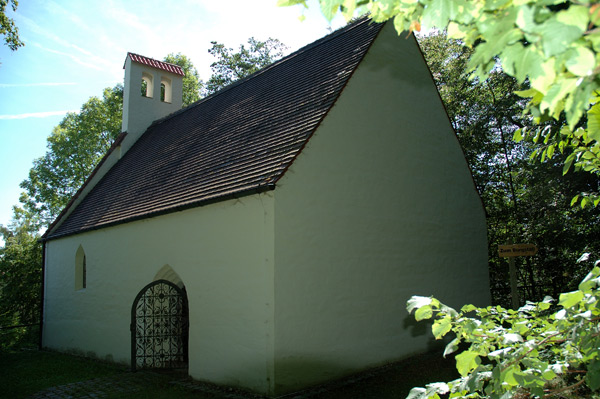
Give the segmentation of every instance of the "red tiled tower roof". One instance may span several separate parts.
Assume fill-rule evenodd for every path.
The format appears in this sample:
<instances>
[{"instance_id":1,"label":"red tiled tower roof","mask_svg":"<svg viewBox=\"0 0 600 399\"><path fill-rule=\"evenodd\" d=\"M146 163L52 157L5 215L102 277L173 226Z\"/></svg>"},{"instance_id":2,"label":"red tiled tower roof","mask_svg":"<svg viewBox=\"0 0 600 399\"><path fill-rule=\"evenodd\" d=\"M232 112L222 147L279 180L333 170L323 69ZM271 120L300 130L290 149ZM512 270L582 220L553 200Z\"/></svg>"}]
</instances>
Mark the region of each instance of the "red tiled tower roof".
<instances>
[{"instance_id":1,"label":"red tiled tower roof","mask_svg":"<svg viewBox=\"0 0 600 399\"><path fill-rule=\"evenodd\" d=\"M128 52L127 57L130 57L132 61L149 66L172 73L177 75L184 76L183 70L180 66L168 63L143 56L134 53Z\"/></svg>"}]
</instances>

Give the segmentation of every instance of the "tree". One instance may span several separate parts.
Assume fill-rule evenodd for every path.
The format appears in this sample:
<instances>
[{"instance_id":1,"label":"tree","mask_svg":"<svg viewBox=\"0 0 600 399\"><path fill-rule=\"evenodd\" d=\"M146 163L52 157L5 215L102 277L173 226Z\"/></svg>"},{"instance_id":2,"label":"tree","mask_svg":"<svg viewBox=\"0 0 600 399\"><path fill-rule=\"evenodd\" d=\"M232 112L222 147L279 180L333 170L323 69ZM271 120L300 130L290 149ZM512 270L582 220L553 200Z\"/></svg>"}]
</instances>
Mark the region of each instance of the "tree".
<instances>
[{"instance_id":1,"label":"tree","mask_svg":"<svg viewBox=\"0 0 600 399\"><path fill-rule=\"evenodd\" d=\"M47 152L43 157L36 159L27 179L22 182L21 186L26 192L24 207L31 213L38 215L43 226L47 226L58 214L85 181L95 166L106 152L121 131L123 87L119 84L111 89L105 88L102 99L93 96L82 106L79 113L69 113L53 130L47 141Z\"/></svg>"},{"instance_id":2,"label":"tree","mask_svg":"<svg viewBox=\"0 0 600 399\"><path fill-rule=\"evenodd\" d=\"M41 263L41 245L38 241L39 237L38 230L39 223L34 215L19 207L14 207L14 216L11 224L7 227L0 225L0 234L5 242L4 246L0 248L0 327L7 327L39 323L40 315ZM0 347L10 346L20 339L25 333L26 329L10 329L2 332L0 339Z\"/></svg>"},{"instance_id":3,"label":"tree","mask_svg":"<svg viewBox=\"0 0 600 399\"><path fill-rule=\"evenodd\" d=\"M170 52L162 61L180 66L184 70L183 85L183 107L186 107L200 99L200 95L203 85L202 81L200 79L198 71L188 57L180 53L175 54Z\"/></svg>"},{"instance_id":4,"label":"tree","mask_svg":"<svg viewBox=\"0 0 600 399\"><path fill-rule=\"evenodd\" d=\"M265 42L259 41L252 37L248 39L248 48L241 44L238 52L234 53L232 48L226 48L224 44L220 44L212 40L212 48L207 51L217 59L219 59L211 65L212 75L206 83L204 90L204 95L209 95L219 90L237 80L245 77L272 63L282 56L287 47L277 39L268 38Z\"/></svg>"},{"instance_id":5,"label":"tree","mask_svg":"<svg viewBox=\"0 0 600 399\"><path fill-rule=\"evenodd\" d=\"M29 212L39 215L41 226L48 226L58 215L81 186L121 131L123 87L117 84L114 88L105 88L102 98L92 97L82 106L80 113L69 113L53 130L47 141L48 150L44 156L35 160L27 179L20 184L25 191L24 206ZM219 76L213 75L207 84L214 88L219 84L237 79L253 72L268 63L281 54L283 46L278 40L270 39L266 42L260 42L251 38L247 41L251 44L249 51L242 46L239 53L231 54L231 50L215 43L213 47L220 58L213 70L220 72ZM185 74L183 80L183 107L187 106L198 100L202 84L196 69L188 57L180 53L176 54L171 53L165 57L164 61L181 66Z\"/></svg>"},{"instance_id":6,"label":"tree","mask_svg":"<svg viewBox=\"0 0 600 399\"><path fill-rule=\"evenodd\" d=\"M119 84L111 88L104 89L102 98L92 97L83 104L79 113L69 113L53 130L47 141L47 152L43 157L36 159L27 179L20 184L25 191L23 206L29 211L39 216L41 226L47 226L55 219L71 198L83 184L95 166L108 150L121 131L122 116L123 86ZM183 81L183 107L199 99L200 82L197 70L189 59L184 54L168 54L163 61L181 66L185 74Z\"/></svg>"},{"instance_id":7,"label":"tree","mask_svg":"<svg viewBox=\"0 0 600 399\"><path fill-rule=\"evenodd\" d=\"M529 141L514 142L510 139L516 130L534 127L532 120L523 116L527 103L513 92L528 88L498 68L483 82L465 70L472 50L455 39L448 39L444 33L433 32L418 39L470 168L478 191L485 206L488 231L490 276L493 303L508 307L511 301L507 264L497 256L497 245L515 242L532 242L539 246L538 256L518 259L519 296L521 300L540 301L547 295L556 296L564 290L576 289L577 283L588 271L586 266L575 261L583 251L600 251L600 244L593 238L600 235L600 209L577 209L570 206L571 199L579 192L590 191L597 182L592 175L578 173L567 179L562 178L562 165L565 157L556 156L546 163L531 163L528 159L537 147Z\"/></svg>"},{"instance_id":8,"label":"tree","mask_svg":"<svg viewBox=\"0 0 600 399\"><path fill-rule=\"evenodd\" d=\"M600 50L600 6L597 0L573 1L549 0L500 1L430 0L320 0L321 11L330 20L339 10L348 21L357 13L362 14L368 12L374 21L381 22L392 19L398 33L426 30L434 28L448 32L449 37L460 40L473 51L469 59L468 68L474 72L474 76L483 81L501 65L505 73L515 78L519 84L529 81L530 88L517 94L529 99L527 111L537 123L564 118L566 123L546 125L542 129L522 130L518 136L532 136L545 145L535 155L552 158L555 153L567 153L564 173L572 167L600 176L600 81L599 77L600 69L597 54ZM600 205L600 196L596 193L587 193L582 200L581 205ZM305 0L278 0L280 6L301 4L307 7Z\"/></svg>"},{"instance_id":9,"label":"tree","mask_svg":"<svg viewBox=\"0 0 600 399\"><path fill-rule=\"evenodd\" d=\"M538 303L529 303L517 310L509 310L499 307L478 308L472 305L466 305L458 312L434 298L413 296L407 303L409 313L414 310L416 321L433 319L432 332L436 339L441 339L451 332L456 337L446 345L444 356L457 352L456 365L461 377L453 381L428 384L425 388L413 388L407 399L439 398L441 394L450 394L450 398L464 397L475 398L600 398L600 323L600 261L597 261L591 272L585 277L574 291L560 294L558 304L549 297ZM579 262L586 261L588 257L582 256Z\"/></svg>"},{"instance_id":10,"label":"tree","mask_svg":"<svg viewBox=\"0 0 600 399\"><path fill-rule=\"evenodd\" d=\"M4 42L12 51L16 51L20 47L25 45L20 39L18 33L18 29L15 24L13 19L6 16L5 12L7 4L11 4L12 11L16 11L18 4L18 0L0 0L0 35L4 36Z\"/></svg>"}]
</instances>

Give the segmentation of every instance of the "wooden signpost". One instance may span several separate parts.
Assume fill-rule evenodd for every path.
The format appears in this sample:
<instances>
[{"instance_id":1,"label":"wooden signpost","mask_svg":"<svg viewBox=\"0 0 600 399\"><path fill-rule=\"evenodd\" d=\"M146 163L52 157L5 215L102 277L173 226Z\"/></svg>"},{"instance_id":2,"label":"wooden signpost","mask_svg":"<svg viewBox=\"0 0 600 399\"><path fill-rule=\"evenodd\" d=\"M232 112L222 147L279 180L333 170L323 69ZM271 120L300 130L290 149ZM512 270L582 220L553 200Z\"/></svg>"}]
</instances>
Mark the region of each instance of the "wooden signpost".
<instances>
[{"instance_id":1,"label":"wooden signpost","mask_svg":"<svg viewBox=\"0 0 600 399\"><path fill-rule=\"evenodd\" d=\"M517 286L517 278L515 262L514 258L520 256L532 256L536 254L538 249L534 244L511 244L507 245L498 245L498 252L500 257L509 257L509 270L511 287L512 303L513 309L518 309L519 305L519 300Z\"/></svg>"}]
</instances>

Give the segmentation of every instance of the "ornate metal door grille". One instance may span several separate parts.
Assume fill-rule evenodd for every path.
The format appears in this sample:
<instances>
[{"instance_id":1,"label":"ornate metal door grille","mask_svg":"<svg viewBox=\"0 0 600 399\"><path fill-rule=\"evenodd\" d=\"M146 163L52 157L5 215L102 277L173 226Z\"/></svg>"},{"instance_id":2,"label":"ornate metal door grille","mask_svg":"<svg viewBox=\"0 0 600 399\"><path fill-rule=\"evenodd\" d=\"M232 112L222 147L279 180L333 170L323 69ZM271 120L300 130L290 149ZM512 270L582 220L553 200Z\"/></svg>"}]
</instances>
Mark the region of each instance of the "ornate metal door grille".
<instances>
[{"instance_id":1,"label":"ornate metal door grille","mask_svg":"<svg viewBox=\"0 0 600 399\"><path fill-rule=\"evenodd\" d=\"M188 359L188 306L186 292L167 280L158 280L149 284L140 291L134 301L132 308L131 334L132 338L132 370L154 368L163 368L170 369L187 367Z\"/></svg>"}]
</instances>

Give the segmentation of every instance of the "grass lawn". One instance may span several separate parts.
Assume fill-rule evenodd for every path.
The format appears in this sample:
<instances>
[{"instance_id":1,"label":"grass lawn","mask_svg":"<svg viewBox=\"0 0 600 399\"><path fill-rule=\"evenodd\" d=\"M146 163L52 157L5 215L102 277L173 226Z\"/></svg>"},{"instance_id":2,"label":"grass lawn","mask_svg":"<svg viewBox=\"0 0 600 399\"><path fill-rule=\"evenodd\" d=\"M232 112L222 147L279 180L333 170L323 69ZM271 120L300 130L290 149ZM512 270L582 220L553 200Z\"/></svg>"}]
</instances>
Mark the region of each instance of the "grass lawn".
<instances>
[{"instance_id":1,"label":"grass lawn","mask_svg":"<svg viewBox=\"0 0 600 399\"><path fill-rule=\"evenodd\" d=\"M60 353L31 350L0 352L0 398L15 399L28 397L42 390L57 386L100 378L110 377L120 382L134 375L123 366L97 361ZM413 386L424 386L427 382L446 381L457 377L453 359L443 359L440 353L433 353L412 358L402 362L303 392L302 396L308 399L346 399L350 398L371 399L404 399ZM137 375L137 392L115 392L102 398L113 399L147 399L169 399L173 398L184 399L215 399L224 398L229 392L225 389L214 389L192 390L170 382L182 377L163 374L150 374L141 383Z\"/></svg>"},{"instance_id":2,"label":"grass lawn","mask_svg":"<svg viewBox=\"0 0 600 399\"><path fill-rule=\"evenodd\" d=\"M32 350L18 351L14 350L0 352L0 398L13 399L26 398L42 390L71 383L107 377L117 377L130 374L125 366L103 362L61 353ZM143 386L135 392L116 392L102 397L106 399L143 398L163 399L178 398L184 399L193 398L210 398L169 383L173 379L167 375L157 375L145 380Z\"/></svg>"},{"instance_id":3,"label":"grass lawn","mask_svg":"<svg viewBox=\"0 0 600 399\"><path fill-rule=\"evenodd\" d=\"M123 371L124 367L94 361L70 355L32 350L16 351L0 352L0 398L21 398L26 397L46 388L94 378L112 375Z\"/></svg>"}]
</instances>

